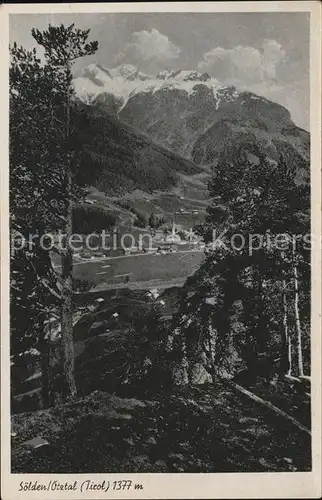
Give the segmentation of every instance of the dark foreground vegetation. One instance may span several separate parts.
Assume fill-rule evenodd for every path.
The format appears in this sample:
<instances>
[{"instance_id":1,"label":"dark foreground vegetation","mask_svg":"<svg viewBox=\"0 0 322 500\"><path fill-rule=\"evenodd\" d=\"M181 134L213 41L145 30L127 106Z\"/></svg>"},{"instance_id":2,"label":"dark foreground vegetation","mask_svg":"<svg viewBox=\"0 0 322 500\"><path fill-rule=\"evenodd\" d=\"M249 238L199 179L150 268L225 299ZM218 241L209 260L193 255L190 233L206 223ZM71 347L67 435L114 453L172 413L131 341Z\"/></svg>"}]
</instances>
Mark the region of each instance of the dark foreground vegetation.
<instances>
[{"instance_id":1,"label":"dark foreground vegetation","mask_svg":"<svg viewBox=\"0 0 322 500\"><path fill-rule=\"evenodd\" d=\"M227 384L217 383L211 386L177 390L169 394L158 394L153 400L137 399L124 399L97 390L83 399L50 409L30 414L22 414L13 417L12 428L17 434L12 440L12 471L36 473L131 472L244 472L302 471L310 470L310 436L300 431L282 418L240 396ZM21 443L39 434L50 443L30 454Z\"/></svg>"}]
</instances>

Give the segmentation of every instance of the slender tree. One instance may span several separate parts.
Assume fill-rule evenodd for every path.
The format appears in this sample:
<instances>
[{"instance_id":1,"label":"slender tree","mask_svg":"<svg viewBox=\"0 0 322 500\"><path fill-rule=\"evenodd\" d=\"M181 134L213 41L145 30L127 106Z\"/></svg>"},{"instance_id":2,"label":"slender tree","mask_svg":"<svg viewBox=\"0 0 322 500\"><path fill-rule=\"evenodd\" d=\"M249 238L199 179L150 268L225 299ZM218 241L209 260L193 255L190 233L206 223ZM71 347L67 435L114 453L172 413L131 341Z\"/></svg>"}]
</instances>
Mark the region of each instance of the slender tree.
<instances>
[{"instance_id":1,"label":"slender tree","mask_svg":"<svg viewBox=\"0 0 322 500\"><path fill-rule=\"evenodd\" d=\"M50 366L48 352L49 340L45 332L45 320L59 305L60 295L56 277L53 271L48 253L41 248L40 241L45 232L57 230L59 226L58 214L63 202L63 192L61 192L61 172L56 159L57 151L55 140L51 140L52 135L51 118L49 113L54 76L50 69L42 65L36 54L36 50L28 51L14 44L10 49L11 61L9 74L10 84L10 224L12 239L10 275L11 287L11 352L14 359L14 366L23 364L24 355L30 351L39 352L42 372L42 393L43 405L47 407L51 400L49 384L50 376ZM25 237L28 245L21 245Z\"/></svg>"},{"instance_id":2,"label":"slender tree","mask_svg":"<svg viewBox=\"0 0 322 500\"><path fill-rule=\"evenodd\" d=\"M44 48L46 64L55 74L55 87L51 90L60 96L62 107L62 116L56 115L56 125L58 134L61 138L62 150L62 164L65 192L64 222L65 246L61 254L62 261L61 318L61 323L64 352L64 370L68 395L74 397L77 392L74 373L74 354L72 309L73 281L72 277L73 265L73 252L70 244L72 235L73 176L77 162L77 158L72 139L73 134L71 118L71 110L74 93L72 68L75 61L82 57L94 54L98 47L98 42L87 42L90 30L81 30L74 28L74 24L67 27L61 25L57 27L49 25L49 29L42 32L37 29L32 29L32 35L39 45ZM51 109L52 113L55 115L55 110Z\"/></svg>"},{"instance_id":3,"label":"slender tree","mask_svg":"<svg viewBox=\"0 0 322 500\"><path fill-rule=\"evenodd\" d=\"M298 375L302 378L304 374L303 365L302 338L302 332L300 319L299 306L299 289L298 266L298 257L295 249L293 244L292 251L292 263L293 271L294 293L294 312L295 316L296 338L297 361L297 365Z\"/></svg>"},{"instance_id":4,"label":"slender tree","mask_svg":"<svg viewBox=\"0 0 322 500\"><path fill-rule=\"evenodd\" d=\"M12 235L32 236L32 243L18 251L12 251L11 261L11 329L13 353L23 352L31 346L40 349L44 406L50 405L50 340L48 325L52 316L60 309L65 359L64 366L67 394L76 395L74 375L72 300L72 252L68 245L63 248L54 248L62 257L62 277L53 271L49 253L42 248L41 240L46 232L64 231L68 243L72 228L72 201L83 194L79 187L80 133L87 120L75 107L72 80L72 65L77 58L94 53L97 47L97 42L86 43L89 32L62 26L50 27L44 33L34 29L32 33L37 42L45 48L45 65L36 56L36 49L29 51L14 44L11 48L10 93L10 222ZM20 319L25 318L23 327Z\"/></svg>"},{"instance_id":5,"label":"slender tree","mask_svg":"<svg viewBox=\"0 0 322 500\"><path fill-rule=\"evenodd\" d=\"M288 376L292 375L292 344L291 337L288 324L289 319L288 318L289 314L288 310L287 295L287 286L286 281L287 280L283 279L282 284L282 292L283 314L283 326L282 349L282 354L281 352L282 360L281 364L282 368L282 374L284 374L285 368Z\"/></svg>"},{"instance_id":6,"label":"slender tree","mask_svg":"<svg viewBox=\"0 0 322 500\"><path fill-rule=\"evenodd\" d=\"M149 226L153 229L155 229L156 225L156 218L153 212L151 212L151 213L148 220Z\"/></svg>"}]
</instances>

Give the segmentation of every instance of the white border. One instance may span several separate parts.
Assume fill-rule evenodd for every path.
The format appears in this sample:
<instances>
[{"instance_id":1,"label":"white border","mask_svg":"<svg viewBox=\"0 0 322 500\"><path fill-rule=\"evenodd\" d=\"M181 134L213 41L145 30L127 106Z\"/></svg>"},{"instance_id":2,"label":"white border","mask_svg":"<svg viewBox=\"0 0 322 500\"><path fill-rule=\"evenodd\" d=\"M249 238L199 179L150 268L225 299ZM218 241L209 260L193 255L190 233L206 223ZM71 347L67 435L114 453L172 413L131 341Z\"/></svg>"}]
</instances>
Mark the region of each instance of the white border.
<instances>
[{"instance_id":1,"label":"white border","mask_svg":"<svg viewBox=\"0 0 322 500\"><path fill-rule=\"evenodd\" d=\"M190 498L319 498L321 494L321 249L316 247L312 254L312 419L313 465L312 472L280 473L150 474L56 474L41 474L41 481L57 478L60 482L75 479L81 481L90 478L98 480L107 479L111 480L129 478L136 482L144 484L144 491L118 492L82 494L78 492L36 492L32 493L18 492L19 483L23 480L40 480L40 476L36 474L9 474L10 458L9 373L9 272L8 185L8 113L3 112L0 124L1 152L1 272L1 357L2 365L1 433L2 453L1 457L2 495L3 500L35 499L124 498L161 498L165 499ZM8 71L3 70L9 66L8 37L9 14L28 13L71 13L190 12L310 12L310 52L311 82L310 95L312 215L312 233L320 239L321 231L321 34L321 5L319 1L287 1L277 2L262 2L139 3L87 4L33 4L1 5L0 10L1 50L0 54L1 66L0 94L1 110L8 110Z\"/></svg>"}]
</instances>

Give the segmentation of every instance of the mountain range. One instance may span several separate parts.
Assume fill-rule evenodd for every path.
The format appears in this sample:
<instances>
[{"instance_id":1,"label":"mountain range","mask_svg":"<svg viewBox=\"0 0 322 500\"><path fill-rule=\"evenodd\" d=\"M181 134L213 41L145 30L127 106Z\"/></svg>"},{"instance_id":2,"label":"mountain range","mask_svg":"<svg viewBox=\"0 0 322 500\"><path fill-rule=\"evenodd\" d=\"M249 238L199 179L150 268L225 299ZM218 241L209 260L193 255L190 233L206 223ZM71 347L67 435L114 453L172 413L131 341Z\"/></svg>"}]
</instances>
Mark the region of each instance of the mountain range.
<instances>
[{"instance_id":1,"label":"mountain range","mask_svg":"<svg viewBox=\"0 0 322 500\"><path fill-rule=\"evenodd\" d=\"M135 66L125 65L112 69L104 69L101 65L91 64L74 81L75 91L80 100L87 104L96 106L104 112L115 114L123 121L144 132L151 137L180 155L189 157L195 140L212 125L215 111L219 109L222 102L234 101L239 95L234 87L225 87L206 73L185 70L171 71L164 71L156 75L149 75L139 72Z\"/></svg>"},{"instance_id":2,"label":"mountain range","mask_svg":"<svg viewBox=\"0 0 322 500\"><path fill-rule=\"evenodd\" d=\"M107 168L114 157L114 165L119 164L107 176L113 180L113 187L119 182L128 191L134 190L139 182L135 172L140 172L140 165L144 165L145 174L139 178L145 177L149 169L151 179L167 178L166 183L148 182L148 188L165 190L176 183L177 171L191 176L206 170L209 174L216 164L218 156L229 144L236 143L242 146L256 143L264 150L268 158L276 162L281 154L287 157L294 172L295 182L309 182L309 170L310 140L308 132L296 126L286 108L263 97L224 85L207 73L186 70L164 71L154 75L143 73L130 64L110 69L92 63L74 78L74 87L78 99L87 109L91 109L97 123L94 127L101 138L100 142L95 139L95 155L92 148L92 156L101 155L100 160L105 157ZM133 178L124 183L121 178L125 176ZM208 176L203 176L206 184Z\"/></svg>"}]
</instances>

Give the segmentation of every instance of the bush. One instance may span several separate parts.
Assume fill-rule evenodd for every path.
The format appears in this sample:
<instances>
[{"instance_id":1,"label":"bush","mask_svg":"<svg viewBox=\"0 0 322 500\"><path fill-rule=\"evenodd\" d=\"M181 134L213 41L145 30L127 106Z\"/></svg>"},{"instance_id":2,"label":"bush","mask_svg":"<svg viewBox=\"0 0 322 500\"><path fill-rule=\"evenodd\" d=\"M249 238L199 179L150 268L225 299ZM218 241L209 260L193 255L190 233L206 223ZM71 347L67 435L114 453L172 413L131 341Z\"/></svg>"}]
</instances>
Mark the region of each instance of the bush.
<instances>
[{"instance_id":1,"label":"bush","mask_svg":"<svg viewBox=\"0 0 322 500\"><path fill-rule=\"evenodd\" d=\"M131 210L131 203L127 200L119 199L121 200L117 200L114 202L115 204L116 205L127 210Z\"/></svg>"},{"instance_id":2,"label":"bush","mask_svg":"<svg viewBox=\"0 0 322 500\"><path fill-rule=\"evenodd\" d=\"M149 224L151 228L156 229L157 229L165 223L165 220L163 216L155 216L153 212L152 212L149 217Z\"/></svg>"},{"instance_id":3,"label":"bush","mask_svg":"<svg viewBox=\"0 0 322 500\"><path fill-rule=\"evenodd\" d=\"M134 224L136 226L141 228L145 228L147 224L147 222L145 216L139 212L136 211L135 215Z\"/></svg>"},{"instance_id":4,"label":"bush","mask_svg":"<svg viewBox=\"0 0 322 500\"><path fill-rule=\"evenodd\" d=\"M73 288L74 292L79 293L85 293L92 289L96 287L95 283L93 282L77 278L73 278Z\"/></svg>"}]
</instances>

